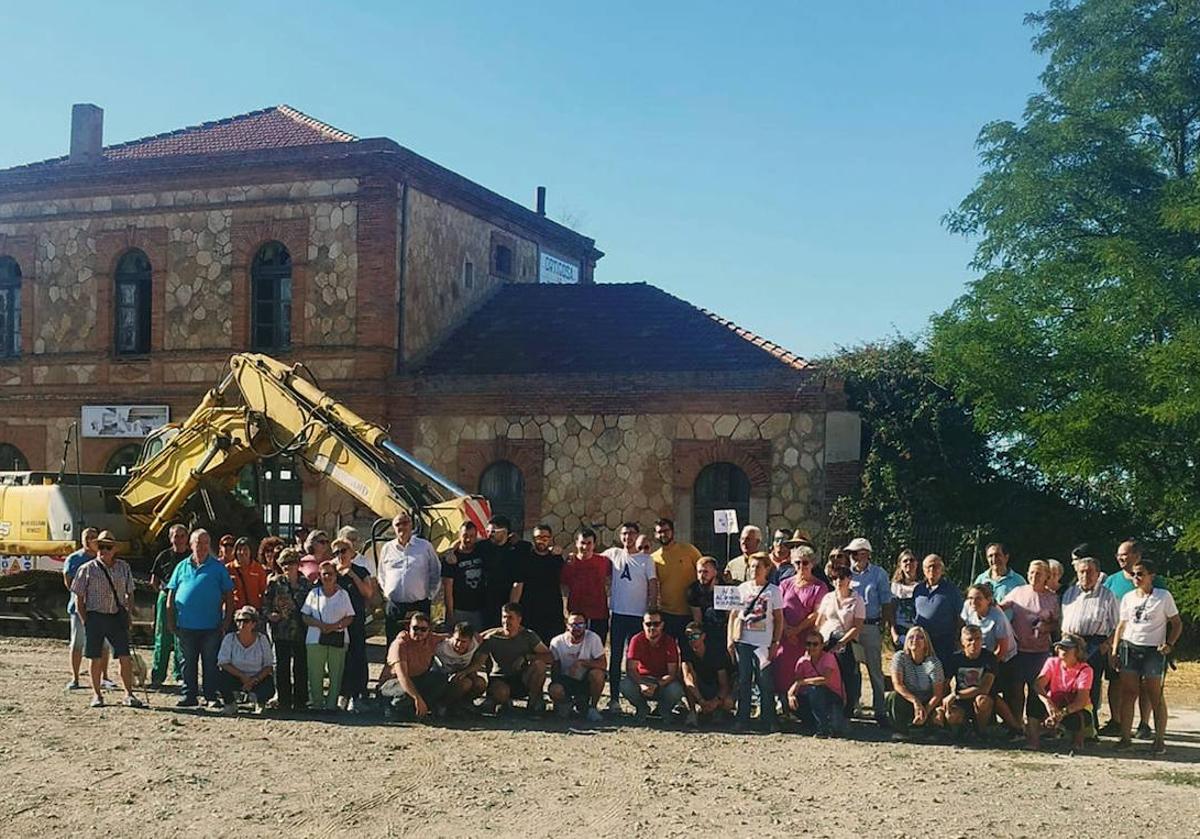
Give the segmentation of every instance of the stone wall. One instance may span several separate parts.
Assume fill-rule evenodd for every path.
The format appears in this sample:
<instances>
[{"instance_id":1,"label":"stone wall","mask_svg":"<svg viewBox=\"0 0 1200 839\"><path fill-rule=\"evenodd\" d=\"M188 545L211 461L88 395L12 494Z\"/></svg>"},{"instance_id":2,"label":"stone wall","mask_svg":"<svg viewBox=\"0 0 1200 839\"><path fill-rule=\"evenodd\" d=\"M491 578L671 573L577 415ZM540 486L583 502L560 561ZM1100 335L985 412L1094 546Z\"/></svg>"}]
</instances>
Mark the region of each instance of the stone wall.
<instances>
[{"instance_id":1,"label":"stone wall","mask_svg":"<svg viewBox=\"0 0 1200 839\"><path fill-rule=\"evenodd\" d=\"M407 213L400 222L407 235L404 245L404 356L410 362L432 349L440 338L469 312L503 280L491 275L490 264L493 234L505 237L514 250L514 282L537 282L538 251L536 243L507 232L486 221L410 187L407 192ZM474 270L473 287L464 286L464 262L470 259Z\"/></svg>"},{"instance_id":2,"label":"stone wall","mask_svg":"<svg viewBox=\"0 0 1200 839\"><path fill-rule=\"evenodd\" d=\"M480 459L463 456L465 450L477 450L480 441L537 441L541 444L542 494L538 510L525 509L527 522L536 516L559 529L571 529L583 522L601 522L611 530L631 518L646 524L663 515L675 517L682 539L690 535L692 488L696 471L708 463L690 456L688 465L675 462L675 448L696 441L712 441L712 458L733 461L749 473L760 471L763 479L756 485L752 479L751 514L758 525L814 528L821 521L824 425L823 414L810 413L739 415L575 415L455 417L424 417L417 420L413 454L443 473L458 478L468 491L478 490Z\"/></svg>"},{"instance_id":3,"label":"stone wall","mask_svg":"<svg viewBox=\"0 0 1200 839\"><path fill-rule=\"evenodd\" d=\"M111 282L112 265L102 263L100 243L106 235L130 229L166 228L166 265L153 264L153 282L164 282L162 350L229 348L232 344L231 297L235 282L248 282L248 277L235 277L231 231L236 223L308 218L307 252L292 253L293 262L307 265L308 284L303 311L294 312L294 323L305 323L306 343L314 345L350 345L354 343L357 258L355 179L342 179L93 197L85 197L0 204L0 235L36 237L36 265L21 268L36 284L33 316L33 354L109 350L98 345L97 336L111 334L97 322L97 315L112 318L107 302L111 298L100 282Z\"/></svg>"}]
</instances>

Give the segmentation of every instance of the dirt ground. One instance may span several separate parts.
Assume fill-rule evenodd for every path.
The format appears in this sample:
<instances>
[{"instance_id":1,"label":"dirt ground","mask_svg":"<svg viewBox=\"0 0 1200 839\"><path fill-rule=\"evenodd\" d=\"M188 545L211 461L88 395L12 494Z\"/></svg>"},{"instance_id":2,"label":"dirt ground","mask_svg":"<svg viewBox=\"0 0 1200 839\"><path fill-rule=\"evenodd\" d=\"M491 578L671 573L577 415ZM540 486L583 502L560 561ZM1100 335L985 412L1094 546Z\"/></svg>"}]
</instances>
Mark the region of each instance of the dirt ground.
<instances>
[{"instance_id":1,"label":"dirt ground","mask_svg":"<svg viewBox=\"0 0 1200 839\"><path fill-rule=\"evenodd\" d=\"M0 638L0 758L5 793L0 798L0 836L315 836L641 835L726 835L915 836L935 830L938 836L1196 836L1200 778L1200 710L1183 708L1172 721L1168 755L1153 760L1142 751L1118 756L1107 744L1084 756L944 745L879 742L873 724L855 724L855 740L816 740L793 734L739 736L611 725L594 729L523 717L432 725L384 723L379 718L281 719L175 711L173 697L151 693L149 710L87 708L88 691L65 693L66 651L62 641Z\"/></svg>"}]
</instances>

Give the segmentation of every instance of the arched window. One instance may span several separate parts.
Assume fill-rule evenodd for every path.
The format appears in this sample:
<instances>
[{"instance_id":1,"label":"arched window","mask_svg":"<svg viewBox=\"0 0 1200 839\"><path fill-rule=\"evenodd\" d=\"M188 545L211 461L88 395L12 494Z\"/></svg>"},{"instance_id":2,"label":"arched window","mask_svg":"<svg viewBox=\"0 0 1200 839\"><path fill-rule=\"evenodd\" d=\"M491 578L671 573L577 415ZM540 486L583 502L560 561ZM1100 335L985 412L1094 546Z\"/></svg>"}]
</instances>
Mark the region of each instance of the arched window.
<instances>
[{"instance_id":1,"label":"arched window","mask_svg":"<svg viewBox=\"0 0 1200 839\"><path fill-rule=\"evenodd\" d=\"M29 471L29 465L27 460L21 451L11 444L4 443L0 443L0 472L11 471Z\"/></svg>"},{"instance_id":2,"label":"arched window","mask_svg":"<svg viewBox=\"0 0 1200 839\"><path fill-rule=\"evenodd\" d=\"M124 253L118 262L114 275L116 310L115 349L118 354L147 354L150 350L151 310L151 264L145 253L138 249L130 249Z\"/></svg>"},{"instance_id":3,"label":"arched window","mask_svg":"<svg viewBox=\"0 0 1200 839\"><path fill-rule=\"evenodd\" d=\"M738 551L737 534L727 540L726 535L714 533L714 510L732 509L736 511L739 527L749 523L750 482L745 472L733 463L717 462L704 467L696 478L693 496L693 543L702 553L724 559L728 549L735 555Z\"/></svg>"},{"instance_id":4,"label":"arched window","mask_svg":"<svg viewBox=\"0 0 1200 839\"><path fill-rule=\"evenodd\" d=\"M137 444L129 444L118 449L110 456L104 470L106 473L122 475L128 475L137 463L141 452L141 446Z\"/></svg>"},{"instance_id":5,"label":"arched window","mask_svg":"<svg viewBox=\"0 0 1200 839\"><path fill-rule=\"evenodd\" d=\"M523 533L525 508L524 493L524 479L520 469L509 461L501 460L493 463L484 470L479 480L479 492L489 500L493 515L505 515L511 520L513 533Z\"/></svg>"},{"instance_id":6,"label":"arched window","mask_svg":"<svg viewBox=\"0 0 1200 839\"><path fill-rule=\"evenodd\" d=\"M251 269L252 301L251 346L257 350L285 350L291 346L292 292L292 266L290 254L285 246L278 242L269 242L260 248L253 261Z\"/></svg>"},{"instance_id":7,"label":"arched window","mask_svg":"<svg viewBox=\"0 0 1200 839\"><path fill-rule=\"evenodd\" d=\"M0 256L0 358L20 356L21 347L21 283L22 273L19 265L12 257Z\"/></svg>"}]
</instances>

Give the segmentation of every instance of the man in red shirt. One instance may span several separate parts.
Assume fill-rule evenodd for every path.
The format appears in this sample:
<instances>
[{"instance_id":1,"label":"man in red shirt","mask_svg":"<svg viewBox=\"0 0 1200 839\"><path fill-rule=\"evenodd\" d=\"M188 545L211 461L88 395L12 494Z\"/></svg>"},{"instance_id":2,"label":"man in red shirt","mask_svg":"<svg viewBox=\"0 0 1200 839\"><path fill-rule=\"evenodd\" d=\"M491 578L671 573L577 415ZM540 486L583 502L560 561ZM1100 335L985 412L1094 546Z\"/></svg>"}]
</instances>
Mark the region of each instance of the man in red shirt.
<instances>
[{"instance_id":1,"label":"man in red shirt","mask_svg":"<svg viewBox=\"0 0 1200 839\"><path fill-rule=\"evenodd\" d=\"M595 553L596 535L589 527L579 530L576 541L576 550L562 570L561 581L568 594L567 607L569 612L582 614L588 619L588 628L599 636L602 643L606 642L609 628L609 606L608 589L610 582L612 566L608 558Z\"/></svg>"},{"instance_id":2,"label":"man in red shirt","mask_svg":"<svg viewBox=\"0 0 1200 839\"><path fill-rule=\"evenodd\" d=\"M649 700L656 700L658 713L665 721L684 698L684 687L680 679L680 654L676 640L664 632L664 619L661 612L651 610L643 616L643 630L630 640L626 656L626 674L620 686L622 696L635 706L635 721L644 721L649 713Z\"/></svg>"}]
</instances>

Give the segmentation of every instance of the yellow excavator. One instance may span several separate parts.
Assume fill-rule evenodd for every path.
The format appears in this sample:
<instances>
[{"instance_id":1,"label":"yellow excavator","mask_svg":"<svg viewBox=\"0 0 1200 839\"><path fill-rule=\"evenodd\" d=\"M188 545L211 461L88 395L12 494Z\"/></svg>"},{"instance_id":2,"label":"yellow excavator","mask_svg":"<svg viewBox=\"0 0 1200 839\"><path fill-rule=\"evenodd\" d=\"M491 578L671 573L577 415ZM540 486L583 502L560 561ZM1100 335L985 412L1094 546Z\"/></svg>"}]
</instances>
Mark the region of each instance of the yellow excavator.
<instances>
[{"instance_id":1,"label":"yellow excavator","mask_svg":"<svg viewBox=\"0 0 1200 839\"><path fill-rule=\"evenodd\" d=\"M165 531L171 523L182 520L191 526L215 526L228 533L239 525L230 519L250 513L262 528L261 515L232 503L230 494L247 466L287 455L326 477L377 515L368 544L373 547L396 512L409 511L422 534L440 551L447 549L462 523L471 519L482 531L490 514L487 499L469 494L389 440L385 429L368 421L325 393L303 363L289 366L262 354L245 353L232 356L227 373L182 423L165 425L147 437L137 463L127 476L68 473L65 466L58 472L0 472L0 552L10 572L0 576L0 619L35 624L62 619L66 596L61 577L61 558L78 548L81 529L90 526L112 531L119 541L118 555L143 562L165 543ZM135 619L153 620L152 593L147 591L135 609Z\"/></svg>"}]
</instances>

